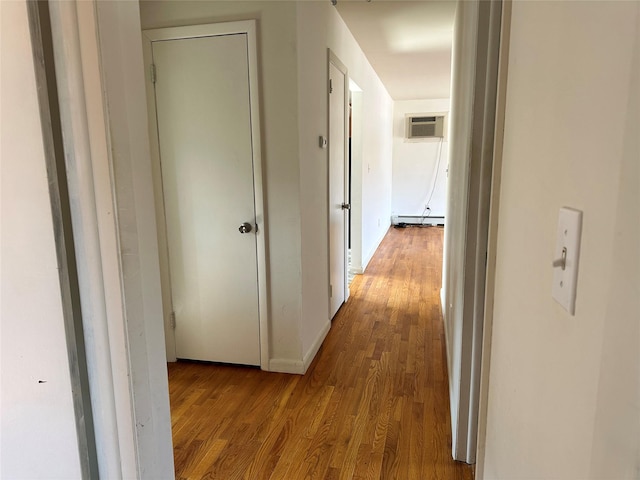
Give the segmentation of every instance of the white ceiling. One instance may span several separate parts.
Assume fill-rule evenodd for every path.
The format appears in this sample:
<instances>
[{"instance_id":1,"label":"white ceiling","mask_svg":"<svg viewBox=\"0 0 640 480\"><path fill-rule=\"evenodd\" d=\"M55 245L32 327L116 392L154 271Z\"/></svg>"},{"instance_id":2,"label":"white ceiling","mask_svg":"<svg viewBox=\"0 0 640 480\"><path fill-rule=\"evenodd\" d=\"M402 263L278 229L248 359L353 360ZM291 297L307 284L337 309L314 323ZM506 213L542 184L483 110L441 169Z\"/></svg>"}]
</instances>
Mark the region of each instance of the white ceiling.
<instances>
[{"instance_id":1,"label":"white ceiling","mask_svg":"<svg viewBox=\"0 0 640 480\"><path fill-rule=\"evenodd\" d=\"M456 4L455 0L416 0L412 1L392 0L338 0L336 8L394 100L450 98L451 48Z\"/></svg>"}]
</instances>

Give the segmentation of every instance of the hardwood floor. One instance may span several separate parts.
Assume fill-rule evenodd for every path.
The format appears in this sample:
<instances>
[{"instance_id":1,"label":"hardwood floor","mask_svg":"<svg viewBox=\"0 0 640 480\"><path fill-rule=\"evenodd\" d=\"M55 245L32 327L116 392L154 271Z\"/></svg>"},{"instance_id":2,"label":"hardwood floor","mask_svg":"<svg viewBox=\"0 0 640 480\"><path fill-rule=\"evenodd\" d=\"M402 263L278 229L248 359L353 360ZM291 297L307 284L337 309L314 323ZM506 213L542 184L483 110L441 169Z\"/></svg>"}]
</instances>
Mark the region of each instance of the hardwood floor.
<instances>
[{"instance_id":1,"label":"hardwood floor","mask_svg":"<svg viewBox=\"0 0 640 480\"><path fill-rule=\"evenodd\" d=\"M443 328L439 303L443 229L423 228L391 229L370 263L365 275L358 275L351 285L351 298L340 310L321 349L305 376L263 372L256 369L182 362L169 365L169 376L176 478L241 479L332 479L467 480L472 478L472 467L452 461L449 404Z\"/></svg>"}]
</instances>

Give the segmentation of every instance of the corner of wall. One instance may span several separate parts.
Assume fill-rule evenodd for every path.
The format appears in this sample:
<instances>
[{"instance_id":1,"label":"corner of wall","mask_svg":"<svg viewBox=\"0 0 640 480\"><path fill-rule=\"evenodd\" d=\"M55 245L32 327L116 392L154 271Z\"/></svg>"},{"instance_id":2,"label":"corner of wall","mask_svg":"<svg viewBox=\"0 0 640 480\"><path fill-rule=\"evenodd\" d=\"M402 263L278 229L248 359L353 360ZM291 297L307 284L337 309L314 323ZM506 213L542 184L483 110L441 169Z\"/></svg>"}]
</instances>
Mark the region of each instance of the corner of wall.
<instances>
[{"instance_id":1,"label":"corner of wall","mask_svg":"<svg viewBox=\"0 0 640 480\"><path fill-rule=\"evenodd\" d=\"M331 322L327 321L319 332L314 341L306 352L303 357L303 369L305 373L315 358L326 337L330 330L331 326Z\"/></svg>"}]
</instances>

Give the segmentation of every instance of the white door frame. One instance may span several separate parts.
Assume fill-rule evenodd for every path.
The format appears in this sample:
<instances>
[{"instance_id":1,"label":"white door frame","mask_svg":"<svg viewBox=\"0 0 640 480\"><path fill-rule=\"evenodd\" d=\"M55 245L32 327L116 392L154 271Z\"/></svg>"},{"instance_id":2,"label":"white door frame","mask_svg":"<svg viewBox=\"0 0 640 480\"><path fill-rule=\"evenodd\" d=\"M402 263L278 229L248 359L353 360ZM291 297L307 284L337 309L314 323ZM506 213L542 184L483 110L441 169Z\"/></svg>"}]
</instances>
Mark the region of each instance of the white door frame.
<instances>
[{"instance_id":1,"label":"white door frame","mask_svg":"<svg viewBox=\"0 0 640 480\"><path fill-rule=\"evenodd\" d=\"M163 191L154 82L155 71L152 67L152 43L158 41L207 37L234 34L247 34L249 81L249 91L251 126L254 199L256 230L258 285L258 304L260 347L260 367L267 371L269 363L269 342L266 258L266 233L263 188L261 147L257 67L256 24L255 20L241 21L189 26L152 29L143 31L143 52L146 69L147 102L149 117L149 131L153 171L154 193L156 205L156 218L160 256L160 265L165 332L165 344L168 361L176 361L175 332L171 316L172 302L165 211Z\"/></svg>"},{"instance_id":2,"label":"white door frame","mask_svg":"<svg viewBox=\"0 0 640 480\"><path fill-rule=\"evenodd\" d=\"M348 109L349 101L349 82L348 69L333 52L330 48L326 50L328 51L327 73L327 83L329 82L330 74L330 65L334 65L340 72L344 74L344 124L345 128L344 137L343 153L344 157L343 165L344 175L344 183L343 188L344 194L344 198L348 200L348 184L349 180L348 163L348 125L349 113ZM328 260L329 274L329 283L328 288L330 293L331 291L330 284L331 280L330 221L331 209L330 188L331 148L327 149L327 197L328 201L327 220ZM344 226L344 237L343 241L344 249L344 301L346 302L350 295L348 280L348 239L347 216L343 210ZM331 144L330 131L331 122L330 101L330 92L328 87L327 102L327 124L328 140ZM331 293L329 295L329 310L331 313Z\"/></svg>"},{"instance_id":3,"label":"white door frame","mask_svg":"<svg viewBox=\"0 0 640 480\"><path fill-rule=\"evenodd\" d=\"M455 48L453 65L458 74L453 78L452 127L452 142L450 178L465 177L466 184L449 192L448 207L458 203L452 215L464 222L448 222L445 231L445 252L443 268L443 315L445 320L449 374L452 434L452 452L454 459L475 464L477 452L483 462L490 349L493 284L495 272L496 216L498 210L503 118L508 37L504 37L509 18L503 15L507 1L483 2L476 0L458 6L456 22L458 44Z\"/></svg>"},{"instance_id":4,"label":"white door frame","mask_svg":"<svg viewBox=\"0 0 640 480\"><path fill-rule=\"evenodd\" d=\"M92 1L48 2L51 19L51 35L61 112L61 123L69 184L68 195L72 206L73 240L75 244L89 380L99 475L103 478L174 478L168 387L162 329L157 320L161 315L156 269L158 261L154 219L144 213L153 210L146 117L139 108L131 108L128 99L144 97L141 67L142 55L139 40L139 11L137 2L100 2Z\"/></svg>"}]
</instances>

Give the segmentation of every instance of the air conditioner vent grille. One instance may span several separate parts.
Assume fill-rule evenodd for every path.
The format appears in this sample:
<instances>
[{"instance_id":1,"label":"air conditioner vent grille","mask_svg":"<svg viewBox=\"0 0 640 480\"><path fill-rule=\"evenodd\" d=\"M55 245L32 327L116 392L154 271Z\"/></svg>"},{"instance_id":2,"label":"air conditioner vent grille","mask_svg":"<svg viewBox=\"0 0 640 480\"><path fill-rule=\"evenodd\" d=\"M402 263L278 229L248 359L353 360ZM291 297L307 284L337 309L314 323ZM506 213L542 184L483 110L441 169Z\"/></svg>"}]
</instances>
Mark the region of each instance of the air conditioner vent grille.
<instances>
[{"instance_id":1,"label":"air conditioner vent grille","mask_svg":"<svg viewBox=\"0 0 640 480\"><path fill-rule=\"evenodd\" d=\"M421 124L411 124L411 138L433 137L435 136L435 123L425 123Z\"/></svg>"},{"instance_id":2,"label":"air conditioner vent grille","mask_svg":"<svg viewBox=\"0 0 640 480\"><path fill-rule=\"evenodd\" d=\"M410 117L412 123L431 122L435 122L437 117L433 116L426 116L424 117Z\"/></svg>"},{"instance_id":3,"label":"air conditioner vent grille","mask_svg":"<svg viewBox=\"0 0 640 480\"><path fill-rule=\"evenodd\" d=\"M425 139L444 136L444 115L422 115L418 116L407 116L407 139Z\"/></svg>"}]
</instances>

